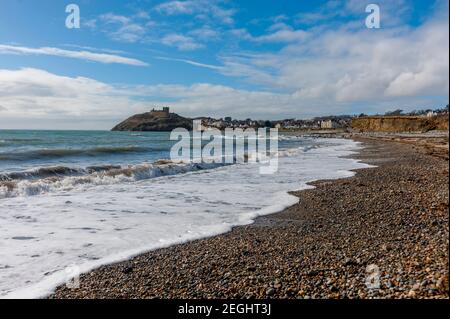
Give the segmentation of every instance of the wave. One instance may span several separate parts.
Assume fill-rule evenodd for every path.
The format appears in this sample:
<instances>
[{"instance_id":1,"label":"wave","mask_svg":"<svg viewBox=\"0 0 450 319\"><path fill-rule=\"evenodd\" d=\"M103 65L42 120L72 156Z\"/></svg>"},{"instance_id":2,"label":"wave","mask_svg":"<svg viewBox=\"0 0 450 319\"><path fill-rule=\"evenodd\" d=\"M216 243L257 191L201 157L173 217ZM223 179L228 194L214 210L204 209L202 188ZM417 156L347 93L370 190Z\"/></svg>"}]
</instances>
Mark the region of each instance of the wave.
<instances>
[{"instance_id":1,"label":"wave","mask_svg":"<svg viewBox=\"0 0 450 319\"><path fill-rule=\"evenodd\" d=\"M0 160L12 160L25 161L30 159L49 158L58 158L74 156L95 156L105 154L113 154L136 153L140 153L154 150L156 149L145 147L131 146L111 147L98 147L87 149L70 149L66 148L58 149L41 149L23 152L0 153Z\"/></svg>"},{"instance_id":2,"label":"wave","mask_svg":"<svg viewBox=\"0 0 450 319\"><path fill-rule=\"evenodd\" d=\"M122 166L114 165L102 165L100 166L89 166L85 168L75 168L63 166L42 167L35 169L27 171L6 173L0 174L0 182L12 181L19 180L32 180L53 177L71 176L89 174L97 172L102 172L114 169L120 169Z\"/></svg>"},{"instance_id":3,"label":"wave","mask_svg":"<svg viewBox=\"0 0 450 319\"><path fill-rule=\"evenodd\" d=\"M37 195L57 190L63 190L67 191L81 185L104 185L131 182L165 176L174 175L215 168L230 164L214 163L176 163L166 160L161 160L154 163L148 164L135 165L126 167L114 166L107 166L89 167L82 169L77 169L66 167L56 167L42 168L27 172L4 174L0 182L0 198ZM69 174L73 176L66 176Z\"/></svg>"},{"instance_id":4,"label":"wave","mask_svg":"<svg viewBox=\"0 0 450 319\"><path fill-rule=\"evenodd\" d=\"M27 139L25 138L1 138L0 141L0 147L14 146L21 145L33 145L38 144L43 142L45 140L34 138Z\"/></svg>"},{"instance_id":5,"label":"wave","mask_svg":"<svg viewBox=\"0 0 450 319\"><path fill-rule=\"evenodd\" d=\"M43 139L33 138L2 138L0 141L7 142L32 142L43 141Z\"/></svg>"},{"instance_id":6,"label":"wave","mask_svg":"<svg viewBox=\"0 0 450 319\"><path fill-rule=\"evenodd\" d=\"M271 153L247 152L238 156L233 155L232 163L226 162L227 156L218 157L210 156L207 161L192 161L188 160L176 162L165 159L161 159L152 163L147 163L126 166L110 165L89 166L84 168L78 168L63 166L42 167L26 171L0 174L0 198L37 195L58 190L68 190L81 185L104 185L131 182L163 176L174 175L226 166L234 164L255 163L264 163L274 156L286 157L298 155L299 152L305 152L304 147L281 150ZM116 148L104 147L74 153L80 150L51 150L47 153L40 150L40 154L50 154L54 155L65 154L85 154L95 152L99 153L110 152L121 152L136 151L140 149L135 147L120 147Z\"/></svg>"},{"instance_id":7,"label":"wave","mask_svg":"<svg viewBox=\"0 0 450 319\"><path fill-rule=\"evenodd\" d=\"M298 198L286 192L307 188L306 183L317 179L349 177L353 174L349 170L367 166L350 159L339 159L339 156L348 155L356 149L353 141L350 145L327 147L320 151L323 157L309 156L294 158L283 163L286 168L278 174L264 178L253 174L243 166L221 172L191 176L172 186L141 185L137 187L122 185L81 194L74 192L71 197L61 196L12 200L5 205L3 211L23 208L25 202L29 211L19 219L14 215L11 220L5 219L5 230L11 230L3 237L26 236L37 238L27 242L27 249L18 257L16 247L22 247L23 243L13 240L5 246L10 267L6 270L4 282L0 289L3 298L31 298L44 297L52 292L55 287L64 284L68 279L67 267L76 265L80 268L69 268L72 274L83 273L103 265L125 260L142 252L173 245L229 231L235 226L251 224L257 216L276 212L298 202ZM196 186L196 199L192 203L192 213L185 213L186 199L192 199L192 192L187 186ZM32 224L23 221L24 217L33 217L39 212L39 218L52 222ZM102 230L91 236L85 231L94 227ZM152 165L180 165L164 160ZM138 223L132 213L140 213ZM242 184L242 188L229 187L234 184ZM37 250L42 251L42 257L35 256ZM216 204L211 212L211 200ZM111 240L120 237L128 240ZM212 178L219 182L210 184ZM139 198L139 202L133 203L134 198ZM222 201L217 201L217 193ZM53 233L55 226L59 231ZM119 223L120 230L116 228Z\"/></svg>"}]
</instances>

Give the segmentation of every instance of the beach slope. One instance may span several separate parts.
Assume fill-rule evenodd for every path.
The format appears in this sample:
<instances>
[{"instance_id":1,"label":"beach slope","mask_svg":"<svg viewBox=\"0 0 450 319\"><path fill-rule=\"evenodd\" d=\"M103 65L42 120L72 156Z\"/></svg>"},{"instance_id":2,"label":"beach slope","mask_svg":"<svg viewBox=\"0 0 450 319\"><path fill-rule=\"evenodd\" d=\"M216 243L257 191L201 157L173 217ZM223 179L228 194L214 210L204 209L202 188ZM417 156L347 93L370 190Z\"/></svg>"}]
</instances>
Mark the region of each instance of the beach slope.
<instances>
[{"instance_id":1,"label":"beach slope","mask_svg":"<svg viewBox=\"0 0 450 319\"><path fill-rule=\"evenodd\" d=\"M258 218L253 225L235 228L229 233L142 254L128 261L102 267L82 276L78 289L59 288L50 298L306 298L448 298L449 217L448 202L448 159L415 149L414 145L389 141L361 139L366 148L356 157L376 167L358 170L356 176L345 179L314 182L316 188L297 192L299 203L279 213ZM366 281L376 285L368 289Z\"/></svg>"}]
</instances>

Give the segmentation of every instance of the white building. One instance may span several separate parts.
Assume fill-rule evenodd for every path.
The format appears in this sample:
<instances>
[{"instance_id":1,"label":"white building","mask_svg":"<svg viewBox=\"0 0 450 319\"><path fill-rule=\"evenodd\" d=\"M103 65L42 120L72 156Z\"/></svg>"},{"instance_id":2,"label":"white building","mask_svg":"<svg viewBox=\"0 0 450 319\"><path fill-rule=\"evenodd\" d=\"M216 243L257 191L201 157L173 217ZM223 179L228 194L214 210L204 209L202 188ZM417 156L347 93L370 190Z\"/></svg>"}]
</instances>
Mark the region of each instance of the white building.
<instances>
[{"instance_id":1,"label":"white building","mask_svg":"<svg viewBox=\"0 0 450 319\"><path fill-rule=\"evenodd\" d=\"M328 121L321 121L320 126L323 129L331 129L336 128L336 124L331 120L326 120Z\"/></svg>"}]
</instances>

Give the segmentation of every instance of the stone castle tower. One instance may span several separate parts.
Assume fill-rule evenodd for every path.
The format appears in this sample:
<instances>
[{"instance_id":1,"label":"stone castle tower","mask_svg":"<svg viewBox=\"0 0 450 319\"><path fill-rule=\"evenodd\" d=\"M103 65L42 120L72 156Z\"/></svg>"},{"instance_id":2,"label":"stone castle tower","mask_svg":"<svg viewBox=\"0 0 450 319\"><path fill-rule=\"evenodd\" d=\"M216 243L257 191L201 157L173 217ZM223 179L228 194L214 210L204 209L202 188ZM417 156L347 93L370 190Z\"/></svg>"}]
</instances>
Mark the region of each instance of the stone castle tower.
<instances>
[{"instance_id":1,"label":"stone castle tower","mask_svg":"<svg viewBox=\"0 0 450 319\"><path fill-rule=\"evenodd\" d=\"M159 117L168 117L170 112L170 108L168 107L163 107L162 110L157 109L153 108L151 111L152 114Z\"/></svg>"}]
</instances>

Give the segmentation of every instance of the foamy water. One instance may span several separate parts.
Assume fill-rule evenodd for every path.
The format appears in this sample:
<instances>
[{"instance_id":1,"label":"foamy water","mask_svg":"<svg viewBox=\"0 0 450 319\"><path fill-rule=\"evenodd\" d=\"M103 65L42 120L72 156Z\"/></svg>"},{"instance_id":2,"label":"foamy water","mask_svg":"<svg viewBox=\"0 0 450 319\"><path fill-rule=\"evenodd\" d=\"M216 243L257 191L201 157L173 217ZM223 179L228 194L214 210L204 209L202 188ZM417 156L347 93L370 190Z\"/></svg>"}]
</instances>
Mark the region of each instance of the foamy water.
<instances>
[{"instance_id":1,"label":"foamy water","mask_svg":"<svg viewBox=\"0 0 450 319\"><path fill-rule=\"evenodd\" d=\"M64 187L56 187L35 193L17 193L0 199L0 298L32 298L41 297L51 293L56 286L65 283L72 273L67 272L67 267L76 266L82 273L101 265L125 259L142 252L226 232L234 226L249 224L258 216L276 212L296 203L299 199L286 192L308 188L307 183L314 180L347 177L354 175L350 170L369 166L349 158L341 158L359 149L358 143L349 140L335 139L295 139L297 143L283 145L284 149L280 153L278 173L271 175L260 175L258 165L244 164L216 167L197 167L193 169L166 166L167 174L155 174L138 178L134 175L115 175L106 182L68 183L74 176L63 178Z\"/></svg>"}]
</instances>

